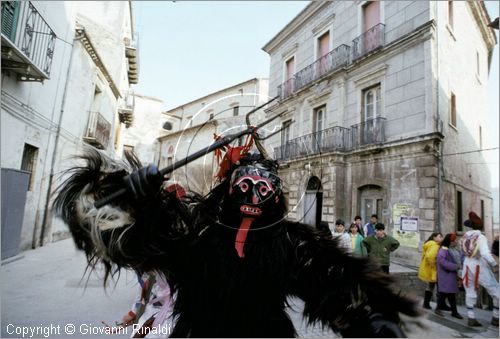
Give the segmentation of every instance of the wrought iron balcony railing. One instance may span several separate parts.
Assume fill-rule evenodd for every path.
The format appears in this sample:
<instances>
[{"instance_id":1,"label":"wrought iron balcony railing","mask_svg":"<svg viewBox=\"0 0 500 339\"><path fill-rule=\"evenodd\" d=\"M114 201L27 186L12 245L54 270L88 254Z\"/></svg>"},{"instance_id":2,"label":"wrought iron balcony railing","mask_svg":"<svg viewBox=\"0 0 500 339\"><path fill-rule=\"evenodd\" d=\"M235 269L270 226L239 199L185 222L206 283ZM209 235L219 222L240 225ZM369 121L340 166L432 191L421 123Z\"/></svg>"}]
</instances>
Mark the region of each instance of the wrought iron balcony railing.
<instances>
[{"instance_id":1,"label":"wrought iron balcony railing","mask_svg":"<svg viewBox=\"0 0 500 339\"><path fill-rule=\"evenodd\" d=\"M379 117L352 126L348 128L337 126L290 140L278 147L274 147L274 155L276 160L291 160L297 158L315 155L335 151L349 151L357 149L363 146L385 142L385 118Z\"/></svg>"},{"instance_id":2,"label":"wrought iron balcony railing","mask_svg":"<svg viewBox=\"0 0 500 339\"><path fill-rule=\"evenodd\" d=\"M282 84L278 88L278 94L282 100L283 99L289 96L295 91L305 87L312 82L334 71L343 66L347 65L349 61L349 53L350 47L343 44L296 73L293 77Z\"/></svg>"},{"instance_id":3,"label":"wrought iron balcony railing","mask_svg":"<svg viewBox=\"0 0 500 339\"><path fill-rule=\"evenodd\" d=\"M347 65L349 60L349 53L350 47L343 44L320 58L297 73L295 75L295 90L298 90L306 86L315 80L336 70L342 66Z\"/></svg>"},{"instance_id":4,"label":"wrought iron balcony railing","mask_svg":"<svg viewBox=\"0 0 500 339\"><path fill-rule=\"evenodd\" d=\"M352 148L356 149L362 146L381 143L385 141L385 118L381 117L376 117L355 125L352 125L350 129L351 133L351 140Z\"/></svg>"},{"instance_id":5,"label":"wrought iron balcony railing","mask_svg":"<svg viewBox=\"0 0 500 339\"><path fill-rule=\"evenodd\" d=\"M102 149L106 149L108 145L110 137L111 129L111 124L98 112L94 112L90 111L87 129L84 137L84 141L98 148Z\"/></svg>"},{"instance_id":6,"label":"wrought iron balcony railing","mask_svg":"<svg viewBox=\"0 0 500 339\"><path fill-rule=\"evenodd\" d=\"M277 95L282 99L283 99L291 95L295 90L295 78L293 77L282 83L284 84L279 85L277 89L278 91Z\"/></svg>"},{"instance_id":7,"label":"wrought iron balcony railing","mask_svg":"<svg viewBox=\"0 0 500 339\"><path fill-rule=\"evenodd\" d=\"M353 61L383 46L385 42L385 25L380 23L374 26L353 40L352 45L352 59Z\"/></svg>"},{"instance_id":8,"label":"wrought iron balcony railing","mask_svg":"<svg viewBox=\"0 0 500 339\"><path fill-rule=\"evenodd\" d=\"M27 81L42 81L49 78L53 59L56 35L30 1L2 1L1 7L2 15L1 35L2 47L2 69L11 70L19 75L17 79Z\"/></svg>"},{"instance_id":9,"label":"wrought iron balcony railing","mask_svg":"<svg viewBox=\"0 0 500 339\"><path fill-rule=\"evenodd\" d=\"M336 126L328 129L306 135L293 139L274 149L275 160L286 160L313 155L325 152L336 151L345 151L349 149L350 137L348 128Z\"/></svg>"}]
</instances>

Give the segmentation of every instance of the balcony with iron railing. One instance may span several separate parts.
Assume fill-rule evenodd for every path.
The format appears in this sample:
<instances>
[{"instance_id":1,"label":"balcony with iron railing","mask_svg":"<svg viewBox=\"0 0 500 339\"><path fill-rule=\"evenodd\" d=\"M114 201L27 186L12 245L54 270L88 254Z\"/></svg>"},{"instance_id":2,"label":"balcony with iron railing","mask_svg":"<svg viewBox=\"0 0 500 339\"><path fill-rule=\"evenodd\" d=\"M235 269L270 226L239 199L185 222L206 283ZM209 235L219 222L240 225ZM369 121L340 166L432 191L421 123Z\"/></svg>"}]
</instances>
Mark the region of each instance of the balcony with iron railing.
<instances>
[{"instance_id":1,"label":"balcony with iron railing","mask_svg":"<svg viewBox=\"0 0 500 339\"><path fill-rule=\"evenodd\" d=\"M278 94L282 100L283 99L289 96L294 92L303 88L320 78L333 72L343 66L347 65L349 61L349 53L350 47L343 44L328 53L298 72L290 79L278 86Z\"/></svg>"},{"instance_id":2,"label":"balcony with iron railing","mask_svg":"<svg viewBox=\"0 0 500 339\"><path fill-rule=\"evenodd\" d=\"M327 152L336 151L344 151L348 150L350 143L349 129L342 127L337 126L309 134L290 140L278 147L274 148L275 160L286 160L314 155Z\"/></svg>"},{"instance_id":3,"label":"balcony with iron railing","mask_svg":"<svg viewBox=\"0 0 500 339\"><path fill-rule=\"evenodd\" d=\"M55 45L56 35L30 1L2 1L1 6L2 17L1 32L1 49L2 69L11 71L17 74L18 80L25 81L42 81L49 78L53 59Z\"/></svg>"},{"instance_id":4,"label":"balcony with iron railing","mask_svg":"<svg viewBox=\"0 0 500 339\"><path fill-rule=\"evenodd\" d=\"M385 41L385 25L380 23L374 26L353 40L352 45L352 62L380 48L384 45Z\"/></svg>"},{"instance_id":5,"label":"balcony with iron railing","mask_svg":"<svg viewBox=\"0 0 500 339\"><path fill-rule=\"evenodd\" d=\"M102 149L106 149L108 145L110 137L111 131L111 124L98 112L90 111L87 129L84 137L84 141L98 148Z\"/></svg>"},{"instance_id":6,"label":"balcony with iron railing","mask_svg":"<svg viewBox=\"0 0 500 339\"><path fill-rule=\"evenodd\" d=\"M385 118L379 117L352 126L348 128L337 126L313 133L302 136L288 141L279 146L274 148L274 156L276 160L282 161L286 161L309 156L314 156L319 154L337 151L342 152L352 151L360 148L366 146L379 144L385 142Z\"/></svg>"},{"instance_id":7,"label":"balcony with iron railing","mask_svg":"<svg viewBox=\"0 0 500 339\"><path fill-rule=\"evenodd\" d=\"M368 145L379 144L385 142L386 139L385 134L385 123L386 119L382 117L376 117L365 121L358 124L352 125L350 129L351 133L351 145L352 149L356 149Z\"/></svg>"}]
</instances>

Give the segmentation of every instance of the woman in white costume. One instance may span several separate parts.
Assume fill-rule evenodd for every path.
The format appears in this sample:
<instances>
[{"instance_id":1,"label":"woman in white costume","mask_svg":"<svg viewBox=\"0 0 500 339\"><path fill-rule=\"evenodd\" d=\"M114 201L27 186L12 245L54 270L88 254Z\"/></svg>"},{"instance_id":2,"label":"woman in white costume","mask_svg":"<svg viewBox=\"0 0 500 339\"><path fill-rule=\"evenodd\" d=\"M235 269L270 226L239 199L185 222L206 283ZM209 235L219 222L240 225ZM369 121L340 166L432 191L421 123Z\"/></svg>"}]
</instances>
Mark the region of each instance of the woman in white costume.
<instances>
[{"instance_id":1,"label":"woman in white costume","mask_svg":"<svg viewBox=\"0 0 500 339\"><path fill-rule=\"evenodd\" d=\"M475 318L474 308L477 298L477 290L480 285L484 287L493 300L493 313L491 323L494 327L499 325L499 284L495 277L494 272L498 273L498 265L491 253L489 248L487 238L480 232L483 228L483 223L480 217L474 212L469 212L469 219L464 222L464 225L473 229L466 232L462 238L462 250L465 258L462 272L463 284L466 294L466 303L469 326L482 326Z\"/></svg>"}]
</instances>

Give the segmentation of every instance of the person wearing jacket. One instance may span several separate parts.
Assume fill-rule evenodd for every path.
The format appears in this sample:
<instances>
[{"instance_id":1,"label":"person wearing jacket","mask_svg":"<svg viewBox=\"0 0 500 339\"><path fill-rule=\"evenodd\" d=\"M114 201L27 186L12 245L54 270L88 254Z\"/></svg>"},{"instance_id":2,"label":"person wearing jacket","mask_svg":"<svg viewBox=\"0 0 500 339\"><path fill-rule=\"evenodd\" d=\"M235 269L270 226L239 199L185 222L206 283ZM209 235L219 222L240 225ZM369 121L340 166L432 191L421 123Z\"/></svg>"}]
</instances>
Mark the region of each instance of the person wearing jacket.
<instances>
[{"instance_id":1,"label":"person wearing jacket","mask_svg":"<svg viewBox=\"0 0 500 339\"><path fill-rule=\"evenodd\" d=\"M422 250L422 254L418 274L418 278L423 281L427 283L427 287L425 291L423 306L426 309L431 309L430 303L434 289L436 285L437 277L437 263L436 265L437 254L443 237L440 232L433 232L423 245ZM438 307L441 309L446 309L446 307Z\"/></svg>"},{"instance_id":2,"label":"person wearing jacket","mask_svg":"<svg viewBox=\"0 0 500 339\"><path fill-rule=\"evenodd\" d=\"M366 250L362 243L363 237L358 231L358 227L356 223L352 223L350 227L350 233L349 233L351 241L352 251L353 255L358 256L365 256L367 255Z\"/></svg>"},{"instance_id":3,"label":"person wearing jacket","mask_svg":"<svg viewBox=\"0 0 500 339\"><path fill-rule=\"evenodd\" d=\"M382 223L377 223L375 226L375 234L367 237L363 239L362 244L367 248L368 256L373 257L380 263L382 271L388 274L389 273L390 259L390 253L394 251L398 248L400 244L397 240L390 236L385 233L385 225Z\"/></svg>"},{"instance_id":4,"label":"person wearing jacket","mask_svg":"<svg viewBox=\"0 0 500 339\"><path fill-rule=\"evenodd\" d=\"M448 299L451 307L452 316L459 319L464 319L457 311L456 294L458 291L457 276L457 272L460 265L455 260L452 254L450 253L449 248L456 240L456 235L450 233L445 236L441 244L437 257L437 273L438 297L438 307L436 307L435 313L442 316L443 314L439 306L445 304L445 299Z\"/></svg>"}]
</instances>

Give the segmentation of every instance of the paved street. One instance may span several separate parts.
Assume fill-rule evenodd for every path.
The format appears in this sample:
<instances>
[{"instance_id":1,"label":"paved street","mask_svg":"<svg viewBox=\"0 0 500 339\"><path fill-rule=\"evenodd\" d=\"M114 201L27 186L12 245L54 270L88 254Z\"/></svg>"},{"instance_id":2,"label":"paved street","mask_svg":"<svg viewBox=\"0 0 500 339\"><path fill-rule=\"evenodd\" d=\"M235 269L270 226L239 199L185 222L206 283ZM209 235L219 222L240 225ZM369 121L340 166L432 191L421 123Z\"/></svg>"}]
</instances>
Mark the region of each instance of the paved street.
<instances>
[{"instance_id":1,"label":"paved street","mask_svg":"<svg viewBox=\"0 0 500 339\"><path fill-rule=\"evenodd\" d=\"M82 278L85 267L84 255L75 250L72 240L68 239L49 244L41 248L21 253L18 260L3 262L1 269L1 313L2 337L19 337L23 326L30 326L35 332L33 337L44 337L44 331L50 331L50 337L107 337L109 336L98 332L102 330L101 320L113 325L129 308L137 288L134 273L124 272L116 284L110 284L105 292L102 286L102 281L97 273ZM427 318L422 319L423 329L411 324L406 332L411 338L440 338L459 337L498 338L498 330L488 326L472 329L465 326L465 320L457 320L448 316L440 317L430 312ZM307 328L301 317L302 304L300 300L292 299L289 313L296 326L300 337L336 337L332 331L324 331L318 326ZM484 324L489 324L492 312L479 310L477 319ZM71 324L75 326L75 334L69 335L64 331L72 329ZM131 330L127 333L115 334L114 337L129 337ZM465 316L465 308L461 307L460 313ZM30 337L30 332L24 337Z\"/></svg>"}]
</instances>

